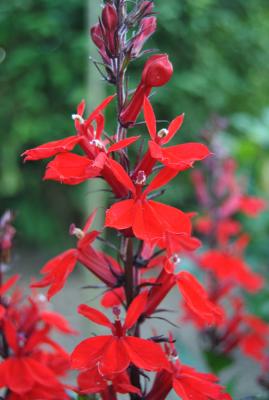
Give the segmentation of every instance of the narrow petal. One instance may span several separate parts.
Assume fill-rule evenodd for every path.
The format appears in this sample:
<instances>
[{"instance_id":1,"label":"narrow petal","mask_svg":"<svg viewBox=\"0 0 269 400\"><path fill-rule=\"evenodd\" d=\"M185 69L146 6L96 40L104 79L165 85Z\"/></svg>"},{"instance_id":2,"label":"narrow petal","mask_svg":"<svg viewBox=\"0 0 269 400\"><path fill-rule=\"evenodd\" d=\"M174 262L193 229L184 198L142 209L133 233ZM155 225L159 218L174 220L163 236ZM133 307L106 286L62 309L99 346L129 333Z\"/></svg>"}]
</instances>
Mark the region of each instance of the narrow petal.
<instances>
[{"instance_id":1,"label":"narrow petal","mask_svg":"<svg viewBox=\"0 0 269 400\"><path fill-rule=\"evenodd\" d=\"M151 192L158 189L163 186L165 185L175 177L178 173L178 171L174 169L168 168L163 168L154 178L151 182L146 189L143 194L146 195Z\"/></svg>"},{"instance_id":2,"label":"narrow petal","mask_svg":"<svg viewBox=\"0 0 269 400\"><path fill-rule=\"evenodd\" d=\"M82 315L90 320L95 323L101 325L105 326L109 328L112 328L112 325L110 321L106 316L106 315L101 312L100 311L88 306L84 304L80 304L78 308L78 313Z\"/></svg>"},{"instance_id":3,"label":"narrow petal","mask_svg":"<svg viewBox=\"0 0 269 400\"><path fill-rule=\"evenodd\" d=\"M147 127L152 140L155 140L156 134L156 118L151 104L147 97L145 95L144 100L144 115Z\"/></svg>"},{"instance_id":4,"label":"narrow petal","mask_svg":"<svg viewBox=\"0 0 269 400\"><path fill-rule=\"evenodd\" d=\"M110 102L114 99L115 95L111 95L113 96L109 96L104 100L102 101L100 105L98 105L90 115L87 120L86 122L88 123L94 120L98 115L99 114L105 109Z\"/></svg>"},{"instance_id":5,"label":"narrow petal","mask_svg":"<svg viewBox=\"0 0 269 400\"><path fill-rule=\"evenodd\" d=\"M74 147L80 142L81 138L82 137L76 136L71 136L60 140L54 141L44 144L32 149L27 150L21 155L24 157L24 161L29 161L44 159L55 155L59 153L61 153L73 150Z\"/></svg>"},{"instance_id":6,"label":"narrow petal","mask_svg":"<svg viewBox=\"0 0 269 400\"><path fill-rule=\"evenodd\" d=\"M114 160L110 158L111 159L107 159L107 163L106 164L109 168L115 177L122 185L133 193L137 192L136 191L135 187L132 181L129 176L124 169L119 163Z\"/></svg>"},{"instance_id":7,"label":"narrow petal","mask_svg":"<svg viewBox=\"0 0 269 400\"><path fill-rule=\"evenodd\" d=\"M174 136L181 127L183 123L184 119L184 114L179 115L179 116L172 120L168 128L168 135L163 138L162 137L161 143L162 145L168 143Z\"/></svg>"},{"instance_id":8,"label":"narrow petal","mask_svg":"<svg viewBox=\"0 0 269 400\"><path fill-rule=\"evenodd\" d=\"M108 150L108 154L110 154L112 152L120 150L128 146L137 141L140 137L141 136L135 136L133 137L127 138L120 141L110 146Z\"/></svg>"},{"instance_id":9,"label":"narrow petal","mask_svg":"<svg viewBox=\"0 0 269 400\"><path fill-rule=\"evenodd\" d=\"M129 329L135 324L144 310L147 302L148 292L144 292L135 297L135 298L130 305L127 312L125 321L124 325L124 329L128 330Z\"/></svg>"},{"instance_id":10,"label":"narrow petal","mask_svg":"<svg viewBox=\"0 0 269 400\"><path fill-rule=\"evenodd\" d=\"M16 284L20 277L20 275L18 274L16 274L14 275L8 279L5 283L1 285L0 290L0 296L3 296L10 288Z\"/></svg>"}]
</instances>

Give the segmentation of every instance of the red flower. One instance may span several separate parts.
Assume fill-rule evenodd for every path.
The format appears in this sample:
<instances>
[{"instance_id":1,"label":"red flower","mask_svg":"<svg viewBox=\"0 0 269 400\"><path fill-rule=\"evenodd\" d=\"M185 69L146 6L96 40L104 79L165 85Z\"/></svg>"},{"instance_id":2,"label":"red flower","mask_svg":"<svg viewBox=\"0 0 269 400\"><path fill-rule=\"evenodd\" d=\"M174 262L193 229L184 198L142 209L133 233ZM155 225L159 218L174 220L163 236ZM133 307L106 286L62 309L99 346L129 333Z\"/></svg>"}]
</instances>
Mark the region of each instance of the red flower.
<instances>
[{"instance_id":1,"label":"red flower","mask_svg":"<svg viewBox=\"0 0 269 400\"><path fill-rule=\"evenodd\" d=\"M145 64L143 70L140 84L138 86L132 98L126 107L124 107L120 114L120 123L124 126L128 126L134 124L140 112L143 105L144 97L149 95L151 91L152 87L157 87L165 85L170 79L173 73L173 67L168 58L167 54L158 54L150 57Z\"/></svg>"},{"instance_id":2,"label":"red flower","mask_svg":"<svg viewBox=\"0 0 269 400\"><path fill-rule=\"evenodd\" d=\"M176 350L173 344L170 342L170 346L166 345L166 351L168 354L170 361L170 371L167 370L159 372L156 377L152 389L146 397L146 400L156 400L154 399L162 400L166 399L169 392L173 389L182 400L232 400L230 396L224 392L224 388L218 384L218 380L215 375L206 373L201 373L188 366L181 364L178 358Z\"/></svg>"},{"instance_id":3,"label":"red flower","mask_svg":"<svg viewBox=\"0 0 269 400\"><path fill-rule=\"evenodd\" d=\"M104 257L103 253L97 251L92 248L91 243L95 240L99 233L98 231L94 231L87 233L93 221L96 211L96 209L91 215L82 230L71 225L71 233L78 237L77 248L70 249L58 255L45 264L41 271L44 276L41 280L31 285L33 287L45 287L50 286L47 295L49 299L62 289L68 277L74 269L77 262L81 263L88 269L109 286L114 286L116 282L116 278L111 271L109 261ZM120 273L119 266L116 272Z\"/></svg>"},{"instance_id":4,"label":"red flower","mask_svg":"<svg viewBox=\"0 0 269 400\"><path fill-rule=\"evenodd\" d=\"M0 365L0 387L7 387L10 391L20 395L22 395L32 390L37 386L40 386L43 390L61 392L62 394L62 399L64 393L62 384L58 380L52 370L43 363L36 359L36 347L45 340L46 335L46 331L35 331L28 337L25 336L16 331L15 326L8 320L6 320L4 326L4 332L7 343L9 347L12 351L12 355L5 359Z\"/></svg>"},{"instance_id":5,"label":"red flower","mask_svg":"<svg viewBox=\"0 0 269 400\"><path fill-rule=\"evenodd\" d=\"M240 201L240 211L251 217L256 217L263 211L267 208L267 204L265 200L264 199L252 196L242 196L241 200Z\"/></svg>"},{"instance_id":6,"label":"red flower","mask_svg":"<svg viewBox=\"0 0 269 400\"><path fill-rule=\"evenodd\" d=\"M170 142L182 125L184 118L184 114L177 117L172 121L167 129L161 129L158 133L156 126L156 118L152 107L149 100L145 96L144 101L144 113L147 126L151 139L149 142L149 150L144 157L137 169L143 170L146 174L150 173L153 166L158 161L170 168L176 169L179 172L187 169L193 166L194 162L202 160L209 156L211 153L205 145L198 143L188 143L167 147L162 147L166 144Z\"/></svg>"},{"instance_id":7,"label":"red flower","mask_svg":"<svg viewBox=\"0 0 269 400\"><path fill-rule=\"evenodd\" d=\"M263 278L259 274L252 272L250 268L239 256L231 254L230 252L223 250L209 250L203 254L200 258L200 265L204 268L213 272L219 281L223 281L224 279L231 282L235 285L239 285L249 292L256 292L262 288L263 284Z\"/></svg>"},{"instance_id":8,"label":"red flower","mask_svg":"<svg viewBox=\"0 0 269 400\"><path fill-rule=\"evenodd\" d=\"M166 232L178 234L185 234L190 235L191 229L191 222L189 217L181 211L173 207L147 199L147 195L154 190L158 189L164 185L175 176L177 172L169 169L161 170L148 186L144 192L142 192L142 186L145 182L146 178L142 170L135 186L127 174L122 172L121 179L125 186L132 193L132 199L121 201L115 204L107 211L106 215L105 226L115 228L120 230L132 228L133 234L138 238L149 242L163 238Z\"/></svg>"},{"instance_id":9,"label":"red flower","mask_svg":"<svg viewBox=\"0 0 269 400\"><path fill-rule=\"evenodd\" d=\"M81 305L77 311L97 324L102 325L112 330L112 335L98 336L84 340L76 347L71 356L73 369L90 369L98 365L98 369L102 374L109 375L125 371L131 363L140 368L152 371L156 371L162 369L167 368L167 360L161 348L158 344L151 341L131 336L127 336L127 331L134 326L137 321L144 310L147 302L147 294L144 292L135 298L128 309L123 326L119 318L119 311L117 308L114 312L116 318L114 323L111 323L107 317L101 312L86 305Z\"/></svg>"}]
</instances>

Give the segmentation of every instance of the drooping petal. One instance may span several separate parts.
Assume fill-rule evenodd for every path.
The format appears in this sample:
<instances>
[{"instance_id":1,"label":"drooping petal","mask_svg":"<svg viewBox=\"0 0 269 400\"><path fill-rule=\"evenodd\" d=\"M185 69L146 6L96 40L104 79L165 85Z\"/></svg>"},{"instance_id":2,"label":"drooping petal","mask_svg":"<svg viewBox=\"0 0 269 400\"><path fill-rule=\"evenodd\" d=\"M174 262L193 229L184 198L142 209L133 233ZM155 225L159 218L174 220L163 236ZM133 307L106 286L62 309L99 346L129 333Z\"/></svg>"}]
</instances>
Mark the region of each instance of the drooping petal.
<instances>
[{"instance_id":1,"label":"drooping petal","mask_svg":"<svg viewBox=\"0 0 269 400\"><path fill-rule=\"evenodd\" d=\"M151 104L147 97L145 95L144 100L144 115L147 127L152 140L155 140L156 134L156 118Z\"/></svg>"},{"instance_id":2,"label":"drooping petal","mask_svg":"<svg viewBox=\"0 0 269 400\"><path fill-rule=\"evenodd\" d=\"M100 159L92 161L86 157L71 153L61 153L56 156L47 166L45 175L43 180L54 180L63 183L71 185L75 185L85 181L86 180L100 175L106 157L104 153L99 153L104 155L102 156L103 160Z\"/></svg>"},{"instance_id":3,"label":"drooping petal","mask_svg":"<svg viewBox=\"0 0 269 400\"><path fill-rule=\"evenodd\" d=\"M43 279L31 285L31 287L45 287L51 285L47 295L49 299L62 289L68 277L71 273L76 265L77 259L77 249L71 249L55 257L51 260L42 268L41 273L45 275Z\"/></svg>"},{"instance_id":4,"label":"drooping petal","mask_svg":"<svg viewBox=\"0 0 269 400\"><path fill-rule=\"evenodd\" d=\"M99 362L103 355L106 348L110 343L113 338L110 334L106 336L97 336L92 338L86 339L77 345L71 355L71 367L75 369L81 369L92 368L96 366L97 362Z\"/></svg>"},{"instance_id":5,"label":"drooping petal","mask_svg":"<svg viewBox=\"0 0 269 400\"><path fill-rule=\"evenodd\" d=\"M48 158L57 154L73 150L74 147L81 141L81 137L77 136L71 136L66 138L54 141L44 144L32 149L27 150L21 155L24 157L24 161L28 161L31 160L31 161L43 159Z\"/></svg>"},{"instance_id":6,"label":"drooping petal","mask_svg":"<svg viewBox=\"0 0 269 400\"><path fill-rule=\"evenodd\" d=\"M148 294L147 292L144 292L135 297L135 298L130 305L127 312L124 325L124 329L128 330L129 329L135 324L144 310L147 302Z\"/></svg>"},{"instance_id":7,"label":"drooping petal","mask_svg":"<svg viewBox=\"0 0 269 400\"><path fill-rule=\"evenodd\" d=\"M23 394L29 391L33 388L35 382L32 376L29 372L29 368L26 361L24 357L21 358L11 357L4 361L5 367L5 372L6 384L9 389L14 392L18 394Z\"/></svg>"},{"instance_id":8,"label":"drooping petal","mask_svg":"<svg viewBox=\"0 0 269 400\"><path fill-rule=\"evenodd\" d=\"M118 229L125 229L130 227L133 223L134 218L135 204L134 200L130 199L131 200L127 200L121 201L112 205L106 212L105 226L108 227L112 227Z\"/></svg>"},{"instance_id":9,"label":"drooping petal","mask_svg":"<svg viewBox=\"0 0 269 400\"><path fill-rule=\"evenodd\" d=\"M158 371L158 370L170 368L168 361L160 345L152 341L130 336L124 338L124 345L126 349L132 363L138 367L150 371Z\"/></svg>"},{"instance_id":10,"label":"drooping petal","mask_svg":"<svg viewBox=\"0 0 269 400\"><path fill-rule=\"evenodd\" d=\"M101 325L105 326L109 328L112 328L112 325L110 321L106 316L106 315L101 312L100 311L88 306L84 304L80 304L78 308L78 313L82 315L90 320L95 323Z\"/></svg>"},{"instance_id":11,"label":"drooping petal","mask_svg":"<svg viewBox=\"0 0 269 400\"><path fill-rule=\"evenodd\" d=\"M223 315L221 308L214 304L209 300L206 292L202 285L198 282L196 278L187 271L183 271L178 274L177 284L182 295L188 307L202 319L209 324L216 324L222 321Z\"/></svg>"}]
</instances>

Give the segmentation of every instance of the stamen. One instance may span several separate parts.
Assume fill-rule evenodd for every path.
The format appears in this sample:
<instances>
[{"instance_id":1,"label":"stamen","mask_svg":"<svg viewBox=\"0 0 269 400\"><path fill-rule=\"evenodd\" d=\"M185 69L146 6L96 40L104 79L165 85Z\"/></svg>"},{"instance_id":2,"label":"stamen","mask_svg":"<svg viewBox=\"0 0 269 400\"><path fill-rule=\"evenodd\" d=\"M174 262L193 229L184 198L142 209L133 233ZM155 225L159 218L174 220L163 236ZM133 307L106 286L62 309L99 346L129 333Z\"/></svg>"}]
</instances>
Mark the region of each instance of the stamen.
<instances>
[{"instance_id":1,"label":"stamen","mask_svg":"<svg viewBox=\"0 0 269 400\"><path fill-rule=\"evenodd\" d=\"M78 239L82 239L85 235L85 234L81 229L76 227L75 224L71 224L69 229L69 233L72 235L76 236L77 238Z\"/></svg>"},{"instance_id":2,"label":"stamen","mask_svg":"<svg viewBox=\"0 0 269 400\"><path fill-rule=\"evenodd\" d=\"M96 146L98 148L103 149L104 146L102 142L101 141L97 139L94 139L90 141L90 144Z\"/></svg>"},{"instance_id":3,"label":"stamen","mask_svg":"<svg viewBox=\"0 0 269 400\"><path fill-rule=\"evenodd\" d=\"M75 120L80 120L78 121L82 124L86 121L80 116L82 115L76 114L72 114L72 119Z\"/></svg>"},{"instance_id":4,"label":"stamen","mask_svg":"<svg viewBox=\"0 0 269 400\"><path fill-rule=\"evenodd\" d=\"M169 132L167 129L164 128L162 129L159 131L158 131L157 135L159 138L163 138L167 136Z\"/></svg>"},{"instance_id":5,"label":"stamen","mask_svg":"<svg viewBox=\"0 0 269 400\"><path fill-rule=\"evenodd\" d=\"M175 265L179 265L181 263L181 259L178 254L177 255L176 253L172 255L169 260L171 260L169 261Z\"/></svg>"},{"instance_id":6,"label":"stamen","mask_svg":"<svg viewBox=\"0 0 269 400\"><path fill-rule=\"evenodd\" d=\"M121 310L117 307L115 307L117 306L113 307L112 311L115 317L116 322L117 321L121 320L120 319Z\"/></svg>"},{"instance_id":7,"label":"stamen","mask_svg":"<svg viewBox=\"0 0 269 400\"><path fill-rule=\"evenodd\" d=\"M146 175L144 171L140 170L141 171L138 171L136 180L135 181L136 184L140 185L144 185L146 182Z\"/></svg>"}]
</instances>

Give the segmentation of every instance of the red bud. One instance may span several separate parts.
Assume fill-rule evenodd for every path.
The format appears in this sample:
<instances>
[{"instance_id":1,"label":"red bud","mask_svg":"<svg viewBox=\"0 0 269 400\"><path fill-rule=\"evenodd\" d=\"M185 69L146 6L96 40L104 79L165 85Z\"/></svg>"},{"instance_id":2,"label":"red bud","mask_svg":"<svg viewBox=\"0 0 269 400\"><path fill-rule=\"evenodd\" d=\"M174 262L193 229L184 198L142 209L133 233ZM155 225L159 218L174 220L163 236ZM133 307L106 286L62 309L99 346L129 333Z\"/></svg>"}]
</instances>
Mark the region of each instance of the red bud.
<instances>
[{"instance_id":1,"label":"red bud","mask_svg":"<svg viewBox=\"0 0 269 400\"><path fill-rule=\"evenodd\" d=\"M166 54L155 55L150 57L147 61L144 67L142 75L142 82L147 86L154 87L161 86L167 83L170 79L173 73L173 67Z\"/></svg>"},{"instance_id":2,"label":"red bud","mask_svg":"<svg viewBox=\"0 0 269 400\"><path fill-rule=\"evenodd\" d=\"M118 18L116 10L111 4L106 4L102 12L102 22L106 30L112 32L110 31L114 32L116 30L118 23Z\"/></svg>"}]
</instances>

